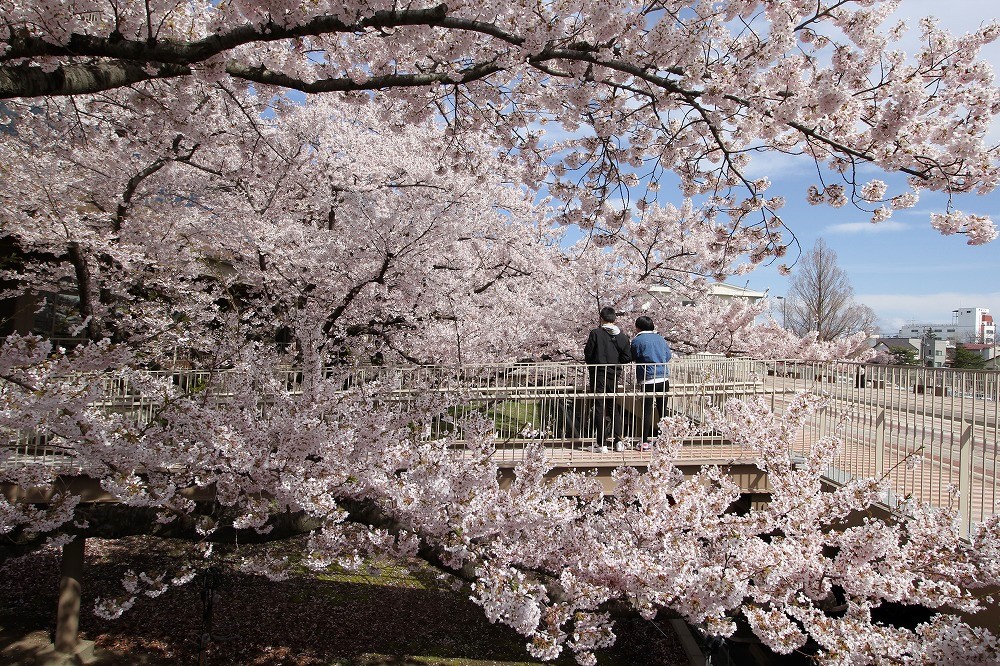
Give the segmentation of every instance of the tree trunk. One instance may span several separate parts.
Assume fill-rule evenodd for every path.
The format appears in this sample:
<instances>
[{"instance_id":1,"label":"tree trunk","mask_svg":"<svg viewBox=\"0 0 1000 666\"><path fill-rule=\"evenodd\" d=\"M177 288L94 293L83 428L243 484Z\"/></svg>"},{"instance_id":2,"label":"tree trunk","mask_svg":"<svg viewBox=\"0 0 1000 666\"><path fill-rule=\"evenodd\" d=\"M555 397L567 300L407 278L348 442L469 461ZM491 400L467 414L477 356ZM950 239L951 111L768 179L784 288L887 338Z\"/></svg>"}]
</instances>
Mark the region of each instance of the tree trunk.
<instances>
[{"instance_id":1,"label":"tree trunk","mask_svg":"<svg viewBox=\"0 0 1000 666\"><path fill-rule=\"evenodd\" d=\"M103 335L94 311L94 299L95 291L87 260L76 240L69 243L68 255L75 271L79 296L79 311L86 324L87 337L92 341L99 341Z\"/></svg>"}]
</instances>

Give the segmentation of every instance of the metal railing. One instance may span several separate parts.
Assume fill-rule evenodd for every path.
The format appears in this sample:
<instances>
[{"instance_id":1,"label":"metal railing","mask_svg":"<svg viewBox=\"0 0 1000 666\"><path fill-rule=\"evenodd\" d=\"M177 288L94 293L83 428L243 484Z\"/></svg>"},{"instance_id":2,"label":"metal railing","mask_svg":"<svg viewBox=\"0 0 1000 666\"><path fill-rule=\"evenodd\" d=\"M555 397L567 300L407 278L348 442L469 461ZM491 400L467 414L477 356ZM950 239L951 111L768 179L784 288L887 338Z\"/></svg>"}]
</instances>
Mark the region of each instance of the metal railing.
<instances>
[{"instance_id":1,"label":"metal railing","mask_svg":"<svg viewBox=\"0 0 1000 666\"><path fill-rule=\"evenodd\" d=\"M526 443L542 440L553 455L577 461L600 445L636 451L654 434L655 424L662 415L679 413L701 422L707 407L724 404L725 400L763 394L763 367L754 361L693 357L671 362L669 398L659 386L645 387L636 380L636 366L592 366L562 363L489 364L454 367L399 367L371 366L325 369L322 378L348 396L352 391L369 390L386 409L416 410L415 417L427 419L421 425L424 439L447 439L452 448L462 450L466 425L473 419L493 421L498 461L512 463L520 459ZM224 404L247 389L244 375L227 370L187 370L142 372L138 381L122 377L100 378L99 399L90 406L100 412L124 416L133 423L145 424L157 418L167 396L182 396ZM29 464L74 471L73 446L52 433L20 432L13 437L6 458L0 452L0 468ZM268 409L268 392L300 393L313 378L296 367L273 370L270 386L260 386L259 402L262 413ZM717 438L705 437L701 448L684 452L688 457L726 462L741 453ZM608 423L600 433L598 423Z\"/></svg>"},{"instance_id":2,"label":"metal railing","mask_svg":"<svg viewBox=\"0 0 1000 666\"><path fill-rule=\"evenodd\" d=\"M828 397L827 407L807 421L798 446L805 447L817 438L834 434L842 440L841 451L826 477L837 483L856 477L888 478L892 490L885 501L891 507L908 498L958 509L963 534L968 534L974 524L996 513L1000 504L998 453L1000 410L1000 372L835 363L811 364L779 361L766 363L767 373L766 385L772 410L783 411L789 396L803 390Z\"/></svg>"},{"instance_id":3,"label":"metal railing","mask_svg":"<svg viewBox=\"0 0 1000 666\"><path fill-rule=\"evenodd\" d=\"M424 439L443 440L460 453L464 448L466 427L473 419L493 424L498 461L517 462L528 442L541 442L557 464L641 464L649 458L644 448L662 414L680 414L703 422L706 408L723 406L730 398L762 397L776 413L783 412L795 394L804 391L826 396L828 405L810 418L792 448L802 453L819 437L836 436L844 443L826 477L838 484L855 477L887 477L892 489L884 501L892 507L907 498L959 509L963 531L996 512L999 496L997 456L1000 413L1000 372L874 366L843 362L812 363L685 356L670 363L669 393L637 383L635 368L556 363L479 365L455 367L372 367L327 369L324 379L333 383L341 396L365 389L386 409L416 409ZM92 407L142 423L156 417L166 394L187 395L222 403L246 388L238 374L225 371L181 371L144 374L142 388L122 379L105 380L104 399ZM49 434L31 432L15 435L0 462L0 468L28 464L73 469L72 446ZM682 446L681 457L691 462L751 462L752 453L709 433ZM311 379L296 368L276 370L269 390L296 393ZM262 414L267 412L268 397L260 399Z\"/></svg>"}]
</instances>

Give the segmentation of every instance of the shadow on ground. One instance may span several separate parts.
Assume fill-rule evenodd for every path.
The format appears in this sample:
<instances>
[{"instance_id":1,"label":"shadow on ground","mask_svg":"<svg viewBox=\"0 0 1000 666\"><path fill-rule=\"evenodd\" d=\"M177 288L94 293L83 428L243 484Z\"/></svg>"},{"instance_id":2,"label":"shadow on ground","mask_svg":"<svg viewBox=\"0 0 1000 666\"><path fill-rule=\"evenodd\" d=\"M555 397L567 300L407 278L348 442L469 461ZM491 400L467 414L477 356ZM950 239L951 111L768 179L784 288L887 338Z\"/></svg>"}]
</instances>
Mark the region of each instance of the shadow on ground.
<instances>
[{"instance_id":1,"label":"shadow on ground","mask_svg":"<svg viewBox=\"0 0 1000 666\"><path fill-rule=\"evenodd\" d=\"M89 541L83 586L85 598L81 616L81 635L96 642L101 665L145 664L150 666L199 663L199 637L209 633L212 639L203 655L211 665L373 666L377 665L504 666L535 663L524 650L525 639L505 626L489 624L479 607L468 600L468 589L453 589L454 582L427 568L393 565L361 574L340 571L321 576L304 571L280 582L228 569L216 576L210 622L204 613L204 578L200 578L154 598L142 597L118 620L103 620L93 613L95 596L118 594L123 576L128 570L156 575L185 557L192 557L189 545L148 538L131 538L113 542ZM54 551L6 562L0 569L0 664L34 664L34 654L51 640L57 598L59 557ZM649 623L636 618L618 625L619 643L599 659L606 666L687 664L669 622ZM559 665L574 663L571 657L554 662Z\"/></svg>"}]
</instances>

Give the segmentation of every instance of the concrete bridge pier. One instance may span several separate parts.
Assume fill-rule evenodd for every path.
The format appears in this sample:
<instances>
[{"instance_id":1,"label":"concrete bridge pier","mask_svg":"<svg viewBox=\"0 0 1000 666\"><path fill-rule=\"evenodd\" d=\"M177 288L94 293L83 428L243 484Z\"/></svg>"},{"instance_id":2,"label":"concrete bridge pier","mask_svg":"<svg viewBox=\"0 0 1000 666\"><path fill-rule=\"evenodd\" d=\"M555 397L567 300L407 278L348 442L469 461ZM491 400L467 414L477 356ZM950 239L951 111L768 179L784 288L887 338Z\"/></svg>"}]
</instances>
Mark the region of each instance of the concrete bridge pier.
<instances>
[{"instance_id":1,"label":"concrete bridge pier","mask_svg":"<svg viewBox=\"0 0 1000 666\"><path fill-rule=\"evenodd\" d=\"M42 666L64 666L88 664L94 661L94 643L90 641L81 641L79 637L79 622L81 595L81 585L85 548L85 538L78 537L62 547L61 569L60 585L54 643L38 653L36 663Z\"/></svg>"}]
</instances>

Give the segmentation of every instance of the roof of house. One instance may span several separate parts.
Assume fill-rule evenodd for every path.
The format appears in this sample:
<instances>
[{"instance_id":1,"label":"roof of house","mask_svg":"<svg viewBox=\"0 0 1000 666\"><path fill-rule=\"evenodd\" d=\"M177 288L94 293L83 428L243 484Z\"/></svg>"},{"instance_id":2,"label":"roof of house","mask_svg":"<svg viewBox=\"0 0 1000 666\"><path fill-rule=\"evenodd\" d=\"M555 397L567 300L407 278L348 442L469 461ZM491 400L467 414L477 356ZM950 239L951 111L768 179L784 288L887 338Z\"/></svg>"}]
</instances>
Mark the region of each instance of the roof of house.
<instances>
[{"instance_id":1,"label":"roof of house","mask_svg":"<svg viewBox=\"0 0 1000 666\"><path fill-rule=\"evenodd\" d=\"M708 290L710 295L726 298L736 297L757 300L765 297L767 293L724 283L714 283L710 285ZM673 290L669 286L661 285L653 285L649 290L653 292L670 292Z\"/></svg>"}]
</instances>

